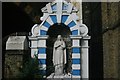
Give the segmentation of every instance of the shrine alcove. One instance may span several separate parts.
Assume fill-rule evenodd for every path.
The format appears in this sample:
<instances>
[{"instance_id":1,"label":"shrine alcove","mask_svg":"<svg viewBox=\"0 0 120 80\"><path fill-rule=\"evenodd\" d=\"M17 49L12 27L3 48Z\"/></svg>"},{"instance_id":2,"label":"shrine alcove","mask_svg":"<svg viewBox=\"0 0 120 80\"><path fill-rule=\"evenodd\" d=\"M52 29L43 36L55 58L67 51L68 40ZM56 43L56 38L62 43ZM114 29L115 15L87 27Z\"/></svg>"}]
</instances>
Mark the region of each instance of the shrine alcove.
<instances>
[{"instance_id":1,"label":"shrine alcove","mask_svg":"<svg viewBox=\"0 0 120 80\"><path fill-rule=\"evenodd\" d=\"M52 67L53 65L53 60L52 62L53 57L52 59L53 55L53 49L54 43L56 40L58 35L61 35L64 41L65 41L66 49L66 53L68 54L67 57L67 63L65 67L66 72L69 72L71 70L69 66L70 65L71 65L70 61L71 63L71 56L70 58L71 54L71 45L72 43L70 38L71 32L69 28L69 27L62 23L60 24L57 23L51 26L50 27L48 30L47 35L49 36L47 40L46 41L47 50L46 53L47 54L46 58L47 56L46 61L47 75L50 75L53 71L54 73L54 67Z\"/></svg>"}]
</instances>

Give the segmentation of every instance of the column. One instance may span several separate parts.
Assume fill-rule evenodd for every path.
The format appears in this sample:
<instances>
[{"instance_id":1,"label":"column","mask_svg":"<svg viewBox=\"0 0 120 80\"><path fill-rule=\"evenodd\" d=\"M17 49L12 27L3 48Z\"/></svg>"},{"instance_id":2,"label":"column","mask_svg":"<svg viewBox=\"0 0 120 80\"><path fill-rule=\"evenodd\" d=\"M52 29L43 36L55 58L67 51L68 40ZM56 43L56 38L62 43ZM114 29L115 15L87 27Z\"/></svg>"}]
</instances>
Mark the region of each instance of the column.
<instances>
[{"instance_id":1,"label":"column","mask_svg":"<svg viewBox=\"0 0 120 80\"><path fill-rule=\"evenodd\" d=\"M72 78L75 79L73 78L80 80L81 76L81 66L80 68L81 64L80 66L81 63L80 52L81 54L80 49L80 37L78 36L79 37L75 36L70 37L72 38Z\"/></svg>"},{"instance_id":2,"label":"column","mask_svg":"<svg viewBox=\"0 0 120 80\"><path fill-rule=\"evenodd\" d=\"M40 70L40 74L41 72L44 76L45 78L46 76L46 41L47 37L42 37L44 36L38 38L38 54L39 66L41 67Z\"/></svg>"},{"instance_id":3,"label":"column","mask_svg":"<svg viewBox=\"0 0 120 80\"><path fill-rule=\"evenodd\" d=\"M90 39L90 37L89 36L85 37L82 39L81 40L81 65L82 63L81 68L82 72L81 70L82 73L81 74L82 78L84 78L88 79L89 77L89 60L88 47L89 49L88 43L88 39Z\"/></svg>"}]
</instances>

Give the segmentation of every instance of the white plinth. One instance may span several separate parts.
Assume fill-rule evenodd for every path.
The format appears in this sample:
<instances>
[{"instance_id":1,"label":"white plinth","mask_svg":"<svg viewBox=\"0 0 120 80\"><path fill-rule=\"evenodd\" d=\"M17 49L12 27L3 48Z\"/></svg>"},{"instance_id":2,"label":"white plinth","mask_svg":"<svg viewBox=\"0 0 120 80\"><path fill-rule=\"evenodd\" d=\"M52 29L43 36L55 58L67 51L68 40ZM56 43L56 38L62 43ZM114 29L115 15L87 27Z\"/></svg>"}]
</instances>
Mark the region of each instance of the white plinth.
<instances>
[{"instance_id":1,"label":"white plinth","mask_svg":"<svg viewBox=\"0 0 120 80\"><path fill-rule=\"evenodd\" d=\"M27 50L28 49L28 45L27 41L26 36L10 36L7 41L6 44L6 50Z\"/></svg>"},{"instance_id":2,"label":"white plinth","mask_svg":"<svg viewBox=\"0 0 120 80\"><path fill-rule=\"evenodd\" d=\"M51 75L46 78L49 80L72 80L71 77L73 75L69 74L70 75L66 74L56 76L53 72Z\"/></svg>"}]
</instances>

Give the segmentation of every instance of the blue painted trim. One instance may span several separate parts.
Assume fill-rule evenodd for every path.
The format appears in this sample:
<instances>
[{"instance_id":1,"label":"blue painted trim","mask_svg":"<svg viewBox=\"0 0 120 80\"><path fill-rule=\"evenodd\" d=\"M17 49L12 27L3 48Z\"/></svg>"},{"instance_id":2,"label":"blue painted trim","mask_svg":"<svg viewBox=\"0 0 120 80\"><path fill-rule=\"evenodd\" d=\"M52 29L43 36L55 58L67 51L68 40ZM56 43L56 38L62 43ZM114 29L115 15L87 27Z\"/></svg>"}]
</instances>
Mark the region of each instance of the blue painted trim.
<instances>
[{"instance_id":1,"label":"blue painted trim","mask_svg":"<svg viewBox=\"0 0 120 80\"><path fill-rule=\"evenodd\" d=\"M72 64L80 64L80 59L72 59Z\"/></svg>"},{"instance_id":2,"label":"blue painted trim","mask_svg":"<svg viewBox=\"0 0 120 80\"><path fill-rule=\"evenodd\" d=\"M46 64L46 59L39 59L39 64Z\"/></svg>"},{"instance_id":3,"label":"blue painted trim","mask_svg":"<svg viewBox=\"0 0 120 80\"><path fill-rule=\"evenodd\" d=\"M72 35L78 35L78 30L73 30L72 33Z\"/></svg>"},{"instance_id":4,"label":"blue painted trim","mask_svg":"<svg viewBox=\"0 0 120 80\"><path fill-rule=\"evenodd\" d=\"M42 30L40 30L40 35L46 35L48 33L46 31Z\"/></svg>"},{"instance_id":5,"label":"blue painted trim","mask_svg":"<svg viewBox=\"0 0 120 80\"><path fill-rule=\"evenodd\" d=\"M57 24L57 19L56 15L50 15L51 18L55 25L56 22Z\"/></svg>"},{"instance_id":6,"label":"blue painted trim","mask_svg":"<svg viewBox=\"0 0 120 80\"><path fill-rule=\"evenodd\" d=\"M80 53L80 48L78 48L74 47L73 49L72 47L72 53Z\"/></svg>"},{"instance_id":7,"label":"blue painted trim","mask_svg":"<svg viewBox=\"0 0 120 80\"><path fill-rule=\"evenodd\" d=\"M72 75L74 75L78 76L79 75L80 77L81 73L81 70L72 70Z\"/></svg>"},{"instance_id":8,"label":"blue painted trim","mask_svg":"<svg viewBox=\"0 0 120 80\"><path fill-rule=\"evenodd\" d=\"M46 21L42 24L46 27L49 28L51 25Z\"/></svg>"},{"instance_id":9,"label":"blue painted trim","mask_svg":"<svg viewBox=\"0 0 120 80\"><path fill-rule=\"evenodd\" d=\"M40 48L38 49L39 53L40 54L46 54L46 48ZM41 42L41 44L42 44L42 43Z\"/></svg>"},{"instance_id":10,"label":"blue painted trim","mask_svg":"<svg viewBox=\"0 0 120 80\"><path fill-rule=\"evenodd\" d=\"M62 6L62 10L67 10L68 9L68 5L66 4L65 4Z\"/></svg>"},{"instance_id":11,"label":"blue painted trim","mask_svg":"<svg viewBox=\"0 0 120 80\"><path fill-rule=\"evenodd\" d=\"M72 27L76 25L77 24L73 21L72 21L67 25L70 27Z\"/></svg>"},{"instance_id":12,"label":"blue painted trim","mask_svg":"<svg viewBox=\"0 0 120 80\"><path fill-rule=\"evenodd\" d=\"M52 10L57 10L57 8L56 4L51 6Z\"/></svg>"},{"instance_id":13,"label":"blue painted trim","mask_svg":"<svg viewBox=\"0 0 120 80\"><path fill-rule=\"evenodd\" d=\"M67 20L68 16L69 15L62 15L62 23L66 23L64 22Z\"/></svg>"}]
</instances>

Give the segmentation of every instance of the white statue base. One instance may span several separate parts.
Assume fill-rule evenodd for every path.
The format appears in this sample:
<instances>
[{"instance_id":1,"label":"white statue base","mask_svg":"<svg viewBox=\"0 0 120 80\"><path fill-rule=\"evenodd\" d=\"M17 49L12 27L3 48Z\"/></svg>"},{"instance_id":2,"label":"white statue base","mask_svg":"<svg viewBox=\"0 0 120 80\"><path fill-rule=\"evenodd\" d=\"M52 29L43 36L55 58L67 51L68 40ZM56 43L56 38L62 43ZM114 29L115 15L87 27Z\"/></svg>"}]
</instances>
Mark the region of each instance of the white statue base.
<instances>
[{"instance_id":1,"label":"white statue base","mask_svg":"<svg viewBox=\"0 0 120 80\"><path fill-rule=\"evenodd\" d=\"M51 75L46 78L49 80L56 80L54 79L61 80L71 80L71 74L70 73L61 75L55 75L55 73L52 73Z\"/></svg>"}]
</instances>

